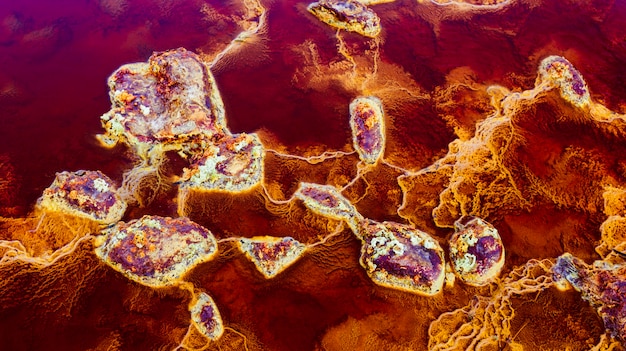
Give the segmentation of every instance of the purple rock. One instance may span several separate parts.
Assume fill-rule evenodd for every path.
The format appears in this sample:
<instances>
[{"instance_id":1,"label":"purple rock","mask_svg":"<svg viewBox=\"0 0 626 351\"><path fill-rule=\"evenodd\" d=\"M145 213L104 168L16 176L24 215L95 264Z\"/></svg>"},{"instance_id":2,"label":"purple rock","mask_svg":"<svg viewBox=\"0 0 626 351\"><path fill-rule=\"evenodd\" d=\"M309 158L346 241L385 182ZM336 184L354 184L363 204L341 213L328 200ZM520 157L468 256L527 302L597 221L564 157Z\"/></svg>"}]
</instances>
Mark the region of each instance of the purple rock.
<instances>
[{"instance_id":1,"label":"purple rock","mask_svg":"<svg viewBox=\"0 0 626 351\"><path fill-rule=\"evenodd\" d=\"M134 281L150 286L158 287L176 284L183 275L197 264L211 259L217 253L217 242L208 230L184 217L176 218L153 216L145 216L140 219L134 220L127 223L121 222L102 232L106 237L104 243L98 246L95 251L99 258Z\"/></svg>"},{"instance_id":2,"label":"purple rock","mask_svg":"<svg viewBox=\"0 0 626 351\"><path fill-rule=\"evenodd\" d=\"M391 222L380 223L369 220L363 220L360 225L364 242L361 252L360 262L374 282L384 286L429 296L437 293L442 289L445 271L444 266L443 251L437 242L427 234L409 226Z\"/></svg>"},{"instance_id":3,"label":"purple rock","mask_svg":"<svg viewBox=\"0 0 626 351\"><path fill-rule=\"evenodd\" d=\"M385 270L390 274L395 275L399 277L403 277L407 276L420 281L422 283L430 282L434 280L442 268L442 262L439 256L433 250L429 250L421 246L415 246L405 242L405 252L399 255L392 251L389 255L383 255L373 261L379 268Z\"/></svg>"},{"instance_id":4,"label":"purple rock","mask_svg":"<svg viewBox=\"0 0 626 351\"><path fill-rule=\"evenodd\" d=\"M359 97L353 100L350 105L350 123L352 131L354 147L358 151L360 159L369 164L375 164L383 153L385 140L384 129L384 113L380 99L371 96L369 97Z\"/></svg>"},{"instance_id":5,"label":"purple rock","mask_svg":"<svg viewBox=\"0 0 626 351\"><path fill-rule=\"evenodd\" d=\"M302 190L302 194L317 201L318 203L323 204L327 207L333 208L337 207L339 203L338 200L329 194L316 188L305 188Z\"/></svg>"},{"instance_id":6,"label":"purple rock","mask_svg":"<svg viewBox=\"0 0 626 351\"><path fill-rule=\"evenodd\" d=\"M459 279L468 284L476 286L481 286L487 284L499 274L504 264L504 246L496 228L489 223L479 218L472 216L464 216L456 221L454 225L456 231L449 240L450 248L450 257L455 274Z\"/></svg>"},{"instance_id":7,"label":"purple rock","mask_svg":"<svg viewBox=\"0 0 626 351\"><path fill-rule=\"evenodd\" d=\"M200 313L200 317L201 321L207 328L208 329L212 329L214 328L216 323L214 318L215 314L215 312L212 306L210 305L204 305Z\"/></svg>"},{"instance_id":8,"label":"purple rock","mask_svg":"<svg viewBox=\"0 0 626 351\"><path fill-rule=\"evenodd\" d=\"M477 243L473 246L469 247L468 253L473 254L476 258L479 274L482 273L497 262L499 261L502 256L503 249L501 244L496 238L489 236L479 238Z\"/></svg>"},{"instance_id":9,"label":"purple rock","mask_svg":"<svg viewBox=\"0 0 626 351\"><path fill-rule=\"evenodd\" d=\"M576 290L580 290L583 286L583 282L579 274L579 270L584 269L584 262L570 255L561 255L557 260L552 270L554 280L557 281L565 280L571 284Z\"/></svg>"},{"instance_id":10,"label":"purple rock","mask_svg":"<svg viewBox=\"0 0 626 351\"><path fill-rule=\"evenodd\" d=\"M584 84L581 80L581 77L577 74L574 75L574 80L572 83L572 88L578 95L583 96L586 92L586 90Z\"/></svg>"},{"instance_id":11,"label":"purple rock","mask_svg":"<svg viewBox=\"0 0 626 351\"><path fill-rule=\"evenodd\" d=\"M201 333L210 339L215 340L219 339L224 331L223 323L219 312L212 298L206 293L203 292L198 295L195 303L190 307L191 319Z\"/></svg>"},{"instance_id":12,"label":"purple rock","mask_svg":"<svg viewBox=\"0 0 626 351\"><path fill-rule=\"evenodd\" d=\"M356 121L358 128L361 132L357 137L357 140L360 146L366 153L373 154L377 152L381 147L382 140L380 139L381 133L380 126L376 125L370 128L364 125L365 119L361 118L357 118Z\"/></svg>"},{"instance_id":13,"label":"purple rock","mask_svg":"<svg viewBox=\"0 0 626 351\"><path fill-rule=\"evenodd\" d=\"M611 264L601 261L596 261L592 266L568 253L558 257L552 271L554 280L560 285L566 280L575 290L580 292L584 300L588 301L602 319L606 329L614 337L623 342L626 342L626 264Z\"/></svg>"}]
</instances>

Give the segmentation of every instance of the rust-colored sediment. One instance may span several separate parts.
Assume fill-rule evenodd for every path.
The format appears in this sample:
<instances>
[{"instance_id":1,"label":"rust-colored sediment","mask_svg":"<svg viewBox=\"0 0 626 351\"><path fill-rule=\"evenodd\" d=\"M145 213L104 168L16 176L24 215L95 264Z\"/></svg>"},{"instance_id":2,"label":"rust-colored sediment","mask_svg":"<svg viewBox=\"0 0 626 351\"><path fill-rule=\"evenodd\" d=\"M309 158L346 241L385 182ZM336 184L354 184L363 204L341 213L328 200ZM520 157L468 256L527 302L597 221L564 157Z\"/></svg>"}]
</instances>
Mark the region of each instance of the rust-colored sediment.
<instances>
[{"instance_id":1,"label":"rust-colored sediment","mask_svg":"<svg viewBox=\"0 0 626 351\"><path fill-rule=\"evenodd\" d=\"M308 3L292 1L103 0L96 2L69 1L66 6L44 5L31 1L15 2L0 8L0 111L0 350L171 350L624 350L620 309L624 303L611 292L622 284L626 249L626 80L623 68L626 64L626 5L619 1L542 1L538 0L444 1L360 1L373 19L379 17L381 32L350 32L350 27L325 24L307 10ZM184 150L163 147L151 154L123 143L108 149L99 146L94 136L104 132L98 118L110 108L105 79L124 63L147 62L152 53L182 48L211 73L224 106L223 136L202 138ZM57 172L82 170L99 170L117 184L128 207L122 220L127 223L144 215L175 217L182 215L212 232L217 241L217 252L211 261L199 263L177 279L175 286L151 287L139 284L110 268L93 253L104 225L84 217L34 206ZM354 234L354 218L372 223L393 223L424 232L444 251L442 266L450 263L449 242L456 220L471 215L493 225L501 238L505 260L498 277L472 286L457 278L448 264L443 285L432 297L374 282L359 261L363 244L379 245ZM258 136L262 176L237 190L182 186L201 152L239 132ZM292 237L307 249L281 273L266 279L237 247L240 238ZM380 154L369 160L354 146L349 104L361 95L380 99L384 112L374 131L385 131ZM350 202L349 210L333 216L331 203L314 212L297 196L301 183L332 186L332 199ZM190 307L205 293L213 302L225 328L214 335L198 326L199 310ZM573 274L557 275L571 262L582 273L604 272L608 285L587 276L581 285ZM234 173L245 174L246 158L231 150ZM205 185L217 182L209 173Z\"/></svg>"}]
</instances>

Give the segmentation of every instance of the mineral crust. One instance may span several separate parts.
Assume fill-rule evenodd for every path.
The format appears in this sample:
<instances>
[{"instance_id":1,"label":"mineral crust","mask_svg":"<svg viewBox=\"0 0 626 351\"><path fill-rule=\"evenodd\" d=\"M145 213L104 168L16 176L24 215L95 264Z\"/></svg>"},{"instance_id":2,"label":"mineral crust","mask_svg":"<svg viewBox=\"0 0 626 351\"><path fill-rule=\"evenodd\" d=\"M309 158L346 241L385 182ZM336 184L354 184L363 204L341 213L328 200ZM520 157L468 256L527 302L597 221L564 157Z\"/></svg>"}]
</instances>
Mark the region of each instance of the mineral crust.
<instances>
[{"instance_id":1,"label":"mineral crust","mask_svg":"<svg viewBox=\"0 0 626 351\"><path fill-rule=\"evenodd\" d=\"M380 4L387 3L395 2L395 0L356 0L360 3L364 5L376 5Z\"/></svg>"},{"instance_id":2,"label":"mineral crust","mask_svg":"<svg viewBox=\"0 0 626 351\"><path fill-rule=\"evenodd\" d=\"M321 1L311 3L306 9L321 21L335 28L355 32L361 35L372 38L377 37L381 31L380 19L376 13L358 1L354 0L319 0Z\"/></svg>"},{"instance_id":3,"label":"mineral crust","mask_svg":"<svg viewBox=\"0 0 626 351\"><path fill-rule=\"evenodd\" d=\"M112 104L112 109L100 118L106 132L98 137L105 146L112 146L119 142L123 142L134 148L141 156L145 156L151 147L157 144L162 145L165 150L187 150L197 148L210 141L229 133L226 126L224 107L214 79L207 65L195 54L180 47L179 49L152 54L147 63L136 63L123 65L110 76L108 82Z\"/></svg>"},{"instance_id":4,"label":"mineral crust","mask_svg":"<svg viewBox=\"0 0 626 351\"><path fill-rule=\"evenodd\" d=\"M553 55L547 57L541 61L539 68L539 72L537 85L542 82L546 82L558 88L562 97L569 102L578 107L589 105L590 101L590 97L587 85L580 72L566 59L560 56Z\"/></svg>"},{"instance_id":5,"label":"mineral crust","mask_svg":"<svg viewBox=\"0 0 626 351\"><path fill-rule=\"evenodd\" d=\"M121 222L103 232L104 236L96 244L95 253L101 260L133 281L152 287L164 287L176 285L183 276L197 264L208 261L217 253L217 242L210 231L193 222L187 218L172 218L146 215L140 219L131 221L127 223Z\"/></svg>"},{"instance_id":6,"label":"mineral crust","mask_svg":"<svg viewBox=\"0 0 626 351\"><path fill-rule=\"evenodd\" d=\"M263 177L263 147L257 135L242 133L222 138L217 144L208 146L204 152L193 157L191 166L185 170L181 180L180 189L205 191L214 190L234 192L240 192L248 190L259 184Z\"/></svg>"},{"instance_id":7,"label":"mineral crust","mask_svg":"<svg viewBox=\"0 0 626 351\"><path fill-rule=\"evenodd\" d=\"M430 1L438 5L448 5L452 4L459 5L469 5L479 7L492 7L498 5L503 5L508 3L512 0L432 0Z\"/></svg>"},{"instance_id":8,"label":"mineral crust","mask_svg":"<svg viewBox=\"0 0 626 351\"><path fill-rule=\"evenodd\" d=\"M192 322L201 333L211 340L214 341L218 340L222 335L224 331L223 321L215 303L211 297L203 292L197 295L196 300L190 307L191 318Z\"/></svg>"},{"instance_id":9,"label":"mineral crust","mask_svg":"<svg viewBox=\"0 0 626 351\"><path fill-rule=\"evenodd\" d=\"M426 296L432 296L440 292L443 286L445 275L445 268L444 253L438 242L424 232L412 227L392 222L377 222L368 219L360 223L360 230L363 241L361 252L360 263L372 280L378 285Z\"/></svg>"},{"instance_id":10,"label":"mineral crust","mask_svg":"<svg viewBox=\"0 0 626 351\"><path fill-rule=\"evenodd\" d=\"M349 106L350 114L350 124L352 132L353 144L361 160L367 164L375 165L383 154L385 146L385 136L384 113L381 100L376 97L369 96L367 97L359 97L353 100Z\"/></svg>"},{"instance_id":11,"label":"mineral crust","mask_svg":"<svg viewBox=\"0 0 626 351\"><path fill-rule=\"evenodd\" d=\"M595 308L602 320L607 331L622 342L626 342L626 264L613 264L602 261L596 261L591 266L567 252L558 258L553 269L553 278L559 288L564 289L571 287L582 293L582 298Z\"/></svg>"},{"instance_id":12,"label":"mineral crust","mask_svg":"<svg viewBox=\"0 0 626 351\"><path fill-rule=\"evenodd\" d=\"M87 171L81 170L74 172L61 172L56 174L56 178L50 186L44 190L43 195L38 199L37 207L46 211L63 213L73 215L92 220L104 225L115 223L121 219L127 207L126 202L118 195L116 187L111 179L99 171Z\"/></svg>"},{"instance_id":13,"label":"mineral crust","mask_svg":"<svg viewBox=\"0 0 626 351\"><path fill-rule=\"evenodd\" d=\"M352 203L347 199L334 187L330 185L324 185L302 182L294 194L296 198L301 200L308 209L315 213L328 218L345 221L355 234L359 235L358 223L364 219L362 215L358 212Z\"/></svg>"},{"instance_id":14,"label":"mineral crust","mask_svg":"<svg viewBox=\"0 0 626 351\"><path fill-rule=\"evenodd\" d=\"M455 232L449 240L449 245L450 259L456 276L461 280L467 284L475 286L481 286L487 284L495 279L499 274L504 265L505 256L504 247L500 236L496 228L482 219L471 216L467 216L461 218L455 222Z\"/></svg>"},{"instance_id":15,"label":"mineral crust","mask_svg":"<svg viewBox=\"0 0 626 351\"><path fill-rule=\"evenodd\" d=\"M290 237L284 237L260 236L262 237L242 238L238 241L238 246L241 252L254 263L257 269L263 274L266 279L272 278L279 274L298 260L306 249L305 245Z\"/></svg>"}]
</instances>

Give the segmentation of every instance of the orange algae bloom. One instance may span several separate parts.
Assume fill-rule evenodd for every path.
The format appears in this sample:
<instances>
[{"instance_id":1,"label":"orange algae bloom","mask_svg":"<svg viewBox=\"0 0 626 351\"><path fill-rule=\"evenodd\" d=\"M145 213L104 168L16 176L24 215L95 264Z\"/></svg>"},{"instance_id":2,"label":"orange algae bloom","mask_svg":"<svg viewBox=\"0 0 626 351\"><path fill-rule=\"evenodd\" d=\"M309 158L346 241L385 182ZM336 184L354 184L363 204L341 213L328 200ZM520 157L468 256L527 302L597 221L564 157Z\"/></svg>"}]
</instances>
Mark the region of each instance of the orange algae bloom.
<instances>
[{"instance_id":1,"label":"orange algae bloom","mask_svg":"<svg viewBox=\"0 0 626 351\"><path fill-rule=\"evenodd\" d=\"M98 137L105 146L112 146L119 142L123 142L135 149L139 156L145 159L153 146L159 145L165 150L176 150L188 152L201 146L209 140L217 138L227 134L224 107L214 79L207 65L195 54L180 47L179 49L153 54L147 63L134 63L121 66L109 78L110 96L112 103L112 109L100 118L106 132Z\"/></svg>"},{"instance_id":2,"label":"orange algae bloom","mask_svg":"<svg viewBox=\"0 0 626 351\"><path fill-rule=\"evenodd\" d=\"M590 96L587 85L580 72L566 59L560 56L552 55L542 60L539 67L539 71L538 82L548 82L560 89L560 93L563 98L577 107L589 105L590 101Z\"/></svg>"},{"instance_id":3,"label":"orange algae bloom","mask_svg":"<svg viewBox=\"0 0 626 351\"><path fill-rule=\"evenodd\" d=\"M211 260L217 252L217 242L210 231L193 222L187 218L172 218L146 215L140 219L131 221L127 223L121 222L114 226L103 231L103 235L96 244L95 254L104 262L130 279L147 286L159 288L178 284L180 279L197 264Z\"/></svg>"},{"instance_id":4,"label":"orange algae bloom","mask_svg":"<svg viewBox=\"0 0 626 351\"><path fill-rule=\"evenodd\" d=\"M380 19L376 13L358 1L354 0L319 0L321 1L310 3L306 9L321 21L335 28L354 32L367 37L374 38L378 36L381 31Z\"/></svg>"},{"instance_id":5,"label":"orange algae bloom","mask_svg":"<svg viewBox=\"0 0 626 351\"><path fill-rule=\"evenodd\" d=\"M284 237L260 236L261 237L245 238L239 239L238 244L239 250L246 255L247 258L253 262L258 270L267 279L273 278L297 261L306 250L307 246L290 237Z\"/></svg>"},{"instance_id":6,"label":"orange algae bloom","mask_svg":"<svg viewBox=\"0 0 626 351\"><path fill-rule=\"evenodd\" d=\"M218 340L222 335L224 331L224 327L222 319L218 309L212 298L206 293L202 292L195 297L195 301L191 304L189 308L191 315L191 320L194 326L205 336L211 340L214 341Z\"/></svg>"},{"instance_id":7,"label":"orange algae bloom","mask_svg":"<svg viewBox=\"0 0 626 351\"><path fill-rule=\"evenodd\" d=\"M443 286L445 275L445 266L444 253L438 242L424 232L408 226L392 222L384 222L380 223L372 220L365 220L360 223L359 229L363 242L361 252L360 263L372 280L378 285L426 296L432 296L440 292Z\"/></svg>"},{"instance_id":8,"label":"orange algae bloom","mask_svg":"<svg viewBox=\"0 0 626 351\"><path fill-rule=\"evenodd\" d=\"M358 213L354 205L337 190L334 186L309 183L305 182L301 182L298 188L294 194L295 198L300 199L308 209L317 214L331 219L340 220L346 222L353 232L358 235L358 223L364 219L362 215Z\"/></svg>"},{"instance_id":9,"label":"orange algae bloom","mask_svg":"<svg viewBox=\"0 0 626 351\"><path fill-rule=\"evenodd\" d=\"M353 100L349 106L350 114L350 124L352 132L353 144L361 160L365 163L371 165L376 164L384 152L385 144L385 136L384 113L381 100L376 97L370 96L366 97L359 97Z\"/></svg>"},{"instance_id":10,"label":"orange algae bloom","mask_svg":"<svg viewBox=\"0 0 626 351\"><path fill-rule=\"evenodd\" d=\"M184 190L202 190L207 191L211 190L235 192L247 191L260 184L263 178L263 160L264 156L263 147L257 135L242 133L222 138L217 144L209 146L203 153L193 157L191 167L186 169L182 177L180 187Z\"/></svg>"},{"instance_id":11,"label":"orange algae bloom","mask_svg":"<svg viewBox=\"0 0 626 351\"><path fill-rule=\"evenodd\" d=\"M497 277L504 266L505 254L502 240L497 230L490 224L479 218L471 216L467 216L460 219L455 222L455 232L449 240L450 248L450 258L455 275L460 279L467 284L475 286L482 286L487 284Z\"/></svg>"},{"instance_id":12,"label":"orange algae bloom","mask_svg":"<svg viewBox=\"0 0 626 351\"><path fill-rule=\"evenodd\" d=\"M37 207L47 212L57 212L76 216L91 220L104 225L113 224L121 219L126 209L127 205L123 199L118 195L116 187L111 179L99 171L87 171L82 170L74 172L61 172L56 174L56 178L50 186L44 190L42 197L38 198Z\"/></svg>"},{"instance_id":13,"label":"orange algae bloom","mask_svg":"<svg viewBox=\"0 0 626 351\"><path fill-rule=\"evenodd\" d=\"M569 253L565 253L558 258L553 268L553 278L558 287L563 290L572 287L577 291L581 292L583 299L589 302L591 306L595 308L598 314L602 318L605 327L610 334L622 342L626 342L626 264L613 264L602 261L597 261L592 265L588 265L583 261L573 256Z\"/></svg>"}]
</instances>

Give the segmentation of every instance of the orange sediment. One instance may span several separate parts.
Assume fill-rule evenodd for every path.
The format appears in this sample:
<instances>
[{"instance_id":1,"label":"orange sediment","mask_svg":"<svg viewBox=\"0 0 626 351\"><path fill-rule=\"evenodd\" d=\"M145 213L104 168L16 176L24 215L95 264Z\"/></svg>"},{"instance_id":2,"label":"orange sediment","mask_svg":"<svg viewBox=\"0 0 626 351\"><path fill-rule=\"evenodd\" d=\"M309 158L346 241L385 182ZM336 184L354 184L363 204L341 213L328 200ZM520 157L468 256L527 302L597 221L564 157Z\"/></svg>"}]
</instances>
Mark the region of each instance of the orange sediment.
<instances>
[{"instance_id":1,"label":"orange sediment","mask_svg":"<svg viewBox=\"0 0 626 351\"><path fill-rule=\"evenodd\" d=\"M514 268L511 272L500 281L493 283L490 296L475 296L466 307L442 314L429 325L429 350L437 351L450 350L488 350L500 348L506 344L515 349L515 342L509 341L512 335L511 328L511 321L516 314L511 304L511 297L540 292L554 286L550 272L553 262L546 260L530 260L525 265Z\"/></svg>"},{"instance_id":2,"label":"orange sediment","mask_svg":"<svg viewBox=\"0 0 626 351\"><path fill-rule=\"evenodd\" d=\"M109 17L100 41L117 40L104 57L119 62L140 62L119 67L109 80L112 109L102 116L104 150L76 152L42 166L28 166L34 157L19 159L17 138L0 139L16 156L0 157L0 309L4 349L112 349L239 350L375 350L624 349L611 324L602 325L606 313L601 284L579 286L574 276L567 276L580 291L560 292L554 278L554 257L573 262L590 275L608 274L621 279L626 249L626 120L620 82L623 53L622 8L616 3L558 3L531 1L448 1L326 0L309 7L323 22L307 11L306 3L271 1L164 1L156 5L104 0L89 10L103 9ZM37 51L37 38L66 45L84 37L71 21L54 22L39 30L37 20L18 10L4 19L7 48L20 41ZM16 124L12 109L44 110L36 100L21 99L12 82L0 82L0 105L8 101L6 125ZM116 181L91 173L73 189L62 189L63 178L82 175L63 171L52 186L39 179L56 173L61 164L71 167L96 166ZM68 147L48 134L38 145L52 153ZM108 193L119 205L107 214L97 200ZM54 56L33 65L29 53L29 72L56 60ZM174 44L187 47L151 54L144 52ZM182 28L165 27L184 15ZM589 34L578 29L585 23L594 25ZM44 107L55 119L56 103ZM549 26L544 37L533 27ZM41 78L42 91L53 92ZM74 35L62 36L66 24ZM134 42L138 38L156 38L151 42ZM53 51L61 58L65 45Z\"/></svg>"}]
</instances>

